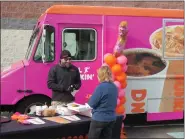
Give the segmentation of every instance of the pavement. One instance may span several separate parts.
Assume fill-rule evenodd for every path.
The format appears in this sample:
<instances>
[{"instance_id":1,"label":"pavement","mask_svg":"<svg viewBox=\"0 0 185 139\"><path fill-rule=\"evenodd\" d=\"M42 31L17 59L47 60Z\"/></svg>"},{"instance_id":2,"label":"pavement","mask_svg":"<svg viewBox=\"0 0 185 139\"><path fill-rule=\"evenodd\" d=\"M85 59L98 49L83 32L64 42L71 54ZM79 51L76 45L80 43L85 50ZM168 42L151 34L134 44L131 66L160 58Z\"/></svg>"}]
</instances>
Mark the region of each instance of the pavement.
<instances>
[{"instance_id":1,"label":"pavement","mask_svg":"<svg viewBox=\"0 0 185 139\"><path fill-rule=\"evenodd\" d=\"M180 120L162 121L147 122L146 120L147 118L145 114L140 114L138 115L128 115L124 121L123 122L125 126L124 127L124 131L121 135L124 133L126 134L124 138L184 138L184 119Z\"/></svg>"},{"instance_id":2,"label":"pavement","mask_svg":"<svg viewBox=\"0 0 185 139\"><path fill-rule=\"evenodd\" d=\"M125 127L124 131L125 129L126 137L129 138L184 138L184 124L162 124L160 125L154 125L138 126L125 126Z\"/></svg>"}]
</instances>

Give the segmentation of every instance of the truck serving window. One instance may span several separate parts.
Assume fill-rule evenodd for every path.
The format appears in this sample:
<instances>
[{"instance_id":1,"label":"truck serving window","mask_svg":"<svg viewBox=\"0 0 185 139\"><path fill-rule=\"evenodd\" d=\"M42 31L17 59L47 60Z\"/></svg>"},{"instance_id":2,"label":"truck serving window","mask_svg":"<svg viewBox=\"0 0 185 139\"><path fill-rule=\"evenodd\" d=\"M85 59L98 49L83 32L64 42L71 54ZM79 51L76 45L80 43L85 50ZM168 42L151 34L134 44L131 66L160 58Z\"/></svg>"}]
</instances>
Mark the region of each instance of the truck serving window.
<instances>
[{"instance_id":1,"label":"truck serving window","mask_svg":"<svg viewBox=\"0 0 185 139\"><path fill-rule=\"evenodd\" d=\"M55 57L55 50L54 52L55 48L54 38L55 32L54 27L50 26L47 26L46 30L46 34L45 36L41 35L41 38L40 38L38 46L34 56L34 61L39 62L43 62L42 56L43 56L44 53L45 59L44 57L45 62L50 62L54 61ZM45 42L42 41L45 40ZM44 39L42 38L45 37Z\"/></svg>"},{"instance_id":2,"label":"truck serving window","mask_svg":"<svg viewBox=\"0 0 185 139\"><path fill-rule=\"evenodd\" d=\"M96 52L97 46L96 47L97 43L96 45L97 40L96 35L97 37L96 31L93 29L71 28L67 28L63 30L62 35L62 50L66 50L70 51L70 52L72 56L72 60L77 61L91 61L95 60L96 56Z\"/></svg>"}]
</instances>

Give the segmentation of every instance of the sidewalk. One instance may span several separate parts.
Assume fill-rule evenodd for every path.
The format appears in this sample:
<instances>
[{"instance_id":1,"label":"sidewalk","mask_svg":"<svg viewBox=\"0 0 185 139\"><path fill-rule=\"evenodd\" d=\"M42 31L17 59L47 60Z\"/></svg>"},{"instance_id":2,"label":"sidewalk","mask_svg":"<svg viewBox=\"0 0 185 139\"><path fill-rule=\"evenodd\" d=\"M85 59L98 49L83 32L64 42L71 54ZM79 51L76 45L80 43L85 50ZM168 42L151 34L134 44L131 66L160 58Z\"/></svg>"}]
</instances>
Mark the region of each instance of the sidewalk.
<instances>
[{"instance_id":1,"label":"sidewalk","mask_svg":"<svg viewBox=\"0 0 185 139\"><path fill-rule=\"evenodd\" d=\"M167 125L160 125L144 126L127 127L125 127L126 137L127 138L137 138L135 137L144 138L185 138L181 135L183 135L182 132L184 132L184 124L167 124L169 125L165 124ZM122 134L121 138L123 136Z\"/></svg>"}]
</instances>

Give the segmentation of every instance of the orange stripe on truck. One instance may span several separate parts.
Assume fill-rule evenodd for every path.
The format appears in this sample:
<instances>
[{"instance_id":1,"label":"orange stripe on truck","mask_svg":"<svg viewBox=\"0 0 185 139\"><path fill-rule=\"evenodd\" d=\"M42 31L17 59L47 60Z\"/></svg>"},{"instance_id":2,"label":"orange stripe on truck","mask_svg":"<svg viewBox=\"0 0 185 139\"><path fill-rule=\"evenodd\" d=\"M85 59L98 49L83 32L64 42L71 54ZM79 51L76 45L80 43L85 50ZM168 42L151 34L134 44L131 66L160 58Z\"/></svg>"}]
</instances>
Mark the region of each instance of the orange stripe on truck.
<instances>
[{"instance_id":1,"label":"orange stripe on truck","mask_svg":"<svg viewBox=\"0 0 185 139\"><path fill-rule=\"evenodd\" d=\"M117 7L99 6L88 6L70 5L55 5L47 9L45 13L48 14L74 14L93 15L114 15L137 16L156 17L160 17L177 18L183 18L184 16L184 10L176 9L166 9L148 8L143 8L125 7Z\"/></svg>"}]
</instances>

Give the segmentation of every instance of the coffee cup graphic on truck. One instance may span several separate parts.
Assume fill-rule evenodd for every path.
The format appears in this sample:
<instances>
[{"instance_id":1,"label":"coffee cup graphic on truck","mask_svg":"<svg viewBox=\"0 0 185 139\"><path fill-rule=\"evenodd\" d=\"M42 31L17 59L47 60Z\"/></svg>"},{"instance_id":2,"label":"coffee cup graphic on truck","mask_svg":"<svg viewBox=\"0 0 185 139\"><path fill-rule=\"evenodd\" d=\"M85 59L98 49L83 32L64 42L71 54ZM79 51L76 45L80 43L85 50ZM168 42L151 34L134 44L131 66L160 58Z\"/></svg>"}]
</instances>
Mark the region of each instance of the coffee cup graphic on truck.
<instances>
[{"instance_id":1,"label":"coffee cup graphic on truck","mask_svg":"<svg viewBox=\"0 0 185 139\"><path fill-rule=\"evenodd\" d=\"M151 113L166 112L171 112L176 111L175 100L176 95L175 94L176 90L174 86L175 86L176 82L182 82L178 80L184 80L178 76L183 77L184 71L183 64L183 60L172 60L164 59L162 55L163 53L162 42L163 28L159 28L154 30L149 37L150 48L133 48L125 49L123 53L127 56L128 62L128 68L127 72L128 78L128 85L126 89L126 96L131 101L127 101L127 113L142 113L147 112ZM165 50L164 55L170 57L184 57L184 25L174 25L172 26L167 26L165 36ZM182 84L181 88L185 87Z\"/></svg>"},{"instance_id":2,"label":"coffee cup graphic on truck","mask_svg":"<svg viewBox=\"0 0 185 139\"><path fill-rule=\"evenodd\" d=\"M134 48L132 49L128 49L124 51L124 55L127 57L128 61L128 68L126 74L127 72L128 77L127 82L128 80L128 85L126 89L126 92L130 92L131 93L126 93L126 97L128 98L132 98L132 101L127 101L127 106L131 106L132 107L127 107L127 111L131 113L144 113L145 111L152 112L158 112L160 105L161 100L159 99L158 99L154 101L148 101L148 99L153 98L161 98L164 84L169 63L167 60L163 60L161 54L154 50L145 48ZM135 103L132 102L134 101Z\"/></svg>"}]
</instances>

